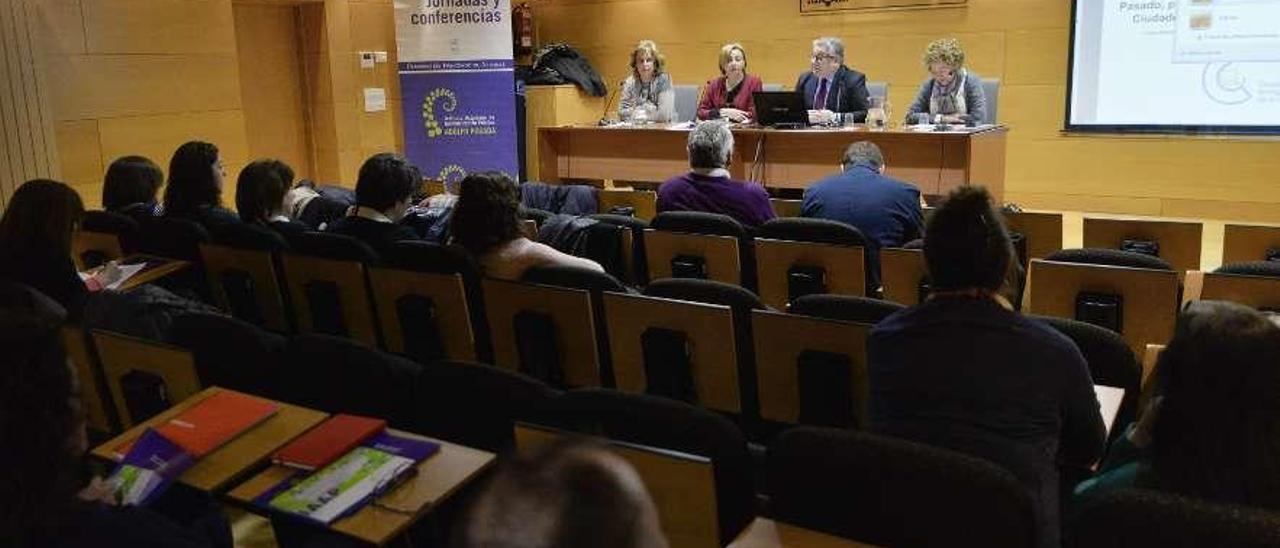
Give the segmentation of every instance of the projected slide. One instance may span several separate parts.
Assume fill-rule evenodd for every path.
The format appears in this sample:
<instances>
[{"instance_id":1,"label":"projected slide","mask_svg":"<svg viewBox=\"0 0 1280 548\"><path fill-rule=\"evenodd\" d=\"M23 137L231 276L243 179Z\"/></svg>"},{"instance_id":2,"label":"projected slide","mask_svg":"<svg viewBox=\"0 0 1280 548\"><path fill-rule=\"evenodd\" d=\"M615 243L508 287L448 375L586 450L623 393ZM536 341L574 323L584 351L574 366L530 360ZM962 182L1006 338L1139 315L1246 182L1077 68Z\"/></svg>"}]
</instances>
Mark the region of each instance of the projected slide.
<instances>
[{"instance_id":1,"label":"projected slide","mask_svg":"<svg viewBox=\"0 0 1280 548\"><path fill-rule=\"evenodd\" d=\"M1070 129L1208 130L1251 132L1280 130L1280 0L1076 0L1068 120Z\"/></svg>"}]
</instances>

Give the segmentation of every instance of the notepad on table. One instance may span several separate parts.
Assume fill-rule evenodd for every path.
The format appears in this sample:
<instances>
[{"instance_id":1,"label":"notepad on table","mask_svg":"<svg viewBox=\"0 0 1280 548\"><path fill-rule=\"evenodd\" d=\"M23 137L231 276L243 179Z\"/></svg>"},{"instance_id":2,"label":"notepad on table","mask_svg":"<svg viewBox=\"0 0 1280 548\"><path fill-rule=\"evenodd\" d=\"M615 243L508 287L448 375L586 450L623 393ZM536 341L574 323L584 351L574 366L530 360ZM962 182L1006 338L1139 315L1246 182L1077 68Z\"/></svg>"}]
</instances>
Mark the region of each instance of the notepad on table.
<instances>
[{"instance_id":1,"label":"notepad on table","mask_svg":"<svg viewBox=\"0 0 1280 548\"><path fill-rule=\"evenodd\" d=\"M156 426L155 430L195 457L200 458L274 415L280 409L276 403L228 390L222 390L198 402L164 423ZM114 449L118 458L127 454L135 441L131 440Z\"/></svg>"},{"instance_id":2,"label":"notepad on table","mask_svg":"<svg viewBox=\"0 0 1280 548\"><path fill-rule=\"evenodd\" d=\"M322 468L385 429L386 421L381 419L343 414L339 414L330 418L280 449L272 458L275 463L305 470L313 470Z\"/></svg>"}]
</instances>

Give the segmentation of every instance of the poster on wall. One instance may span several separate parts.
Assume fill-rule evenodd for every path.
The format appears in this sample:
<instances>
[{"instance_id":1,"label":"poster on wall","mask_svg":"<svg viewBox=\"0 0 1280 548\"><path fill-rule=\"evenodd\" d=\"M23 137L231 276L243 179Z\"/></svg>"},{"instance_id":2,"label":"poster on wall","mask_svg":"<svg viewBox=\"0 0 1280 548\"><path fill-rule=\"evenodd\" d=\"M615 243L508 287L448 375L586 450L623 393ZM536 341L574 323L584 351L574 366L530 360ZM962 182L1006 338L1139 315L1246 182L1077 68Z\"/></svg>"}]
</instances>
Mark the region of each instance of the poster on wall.
<instances>
[{"instance_id":1,"label":"poster on wall","mask_svg":"<svg viewBox=\"0 0 1280 548\"><path fill-rule=\"evenodd\" d=\"M454 183L470 172L492 170L505 172L515 179L518 173L518 164L510 6L508 0L394 0L406 157L422 169L425 178Z\"/></svg>"},{"instance_id":2,"label":"poster on wall","mask_svg":"<svg viewBox=\"0 0 1280 548\"><path fill-rule=\"evenodd\" d=\"M800 0L800 10L802 14L893 8L918 8L941 7L952 7L965 5L968 0Z\"/></svg>"}]
</instances>

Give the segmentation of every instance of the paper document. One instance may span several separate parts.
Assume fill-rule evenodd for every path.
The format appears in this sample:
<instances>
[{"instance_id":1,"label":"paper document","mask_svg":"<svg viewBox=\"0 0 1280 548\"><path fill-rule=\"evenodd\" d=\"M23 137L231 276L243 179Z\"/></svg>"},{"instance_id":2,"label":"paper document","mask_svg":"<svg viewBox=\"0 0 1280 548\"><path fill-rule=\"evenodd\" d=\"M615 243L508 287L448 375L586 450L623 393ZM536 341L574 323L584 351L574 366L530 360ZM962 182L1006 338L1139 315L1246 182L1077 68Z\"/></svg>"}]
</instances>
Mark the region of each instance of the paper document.
<instances>
[{"instance_id":1,"label":"paper document","mask_svg":"<svg viewBox=\"0 0 1280 548\"><path fill-rule=\"evenodd\" d=\"M1100 406L1100 411L1108 434L1110 433L1122 402L1124 395L1124 389L1101 385L1094 385L1095 393Z\"/></svg>"},{"instance_id":2,"label":"paper document","mask_svg":"<svg viewBox=\"0 0 1280 548\"><path fill-rule=\"evenodd\" d=\"M274 497L268 505L277 509L328 524L365 500L415 465L414 460L366 447L359 447L292 488Z\"/></svg>"},{"instance_id":3,"label":"paper document","mask_svg":"<svg viewBox=\"0 0 1280 548\"><path fill-rule=\"evenodd\" d=\"M118 290L122 284L146 268L147 264L145 261L131 264L121 264L117 263L117 267L119 274L117 278L110 283L103 286L103 289L114 290ZM80 272L81 281L85 281L92 277L105 266L88 272Z\"/></svg>"}]
</instances>

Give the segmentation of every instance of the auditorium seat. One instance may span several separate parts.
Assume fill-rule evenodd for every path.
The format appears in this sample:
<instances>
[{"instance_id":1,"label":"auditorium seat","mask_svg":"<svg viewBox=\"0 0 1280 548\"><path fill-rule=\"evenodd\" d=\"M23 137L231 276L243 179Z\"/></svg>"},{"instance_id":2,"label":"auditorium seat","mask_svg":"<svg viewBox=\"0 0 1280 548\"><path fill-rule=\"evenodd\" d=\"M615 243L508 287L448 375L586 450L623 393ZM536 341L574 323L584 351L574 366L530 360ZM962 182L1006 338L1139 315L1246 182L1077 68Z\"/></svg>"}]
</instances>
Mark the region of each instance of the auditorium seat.
<instances>
[{"instance_id":1,"label":"auditorium seat","mask_svg":"<svg viewBox=\"0 0 1280 548\"><path fill-rule=\"evenodd\" d=\"M287 402L331 413L344 413L383 418L394 428L411 428L416 420L415 406L419 403L414 391L421 365L407 359L370 348L354 340L318 334L303 334L291 338L285 346L280 397Z\"/></svg>"},{"instance_id":2,"label":"auditorium seat","mask_svg":"<svg viewBox=\"0 0 1280 548\"><path fill-rule=\"evenodd\" d=\"M1280 311L1280 262L1268 261L1256 261L1245 263L1235 263L1224 265L1213 272L1190 271L1186 274L1183 300L1184 304L1193 300L1221 300L1235 302L1261 310Z\"/></svg>"},{"instance_id":3,"label":"auditorium seat","mask_svg":"<svg viewBox=\"0 0 1280 548\"><path fill-rule=\"evenodd\" d=\"M800 217L801 208L802 204L802 200L777 198L771 198L770 201L772 208L776 217L784 218L787 217Z\"/></svg>"},{"instance_id":4,"label":"auditorium seat","mask_svg":"<svg viewBox=\"0 0 1280 548\"><path fill-rule=\"evenodd\" d=\"M657 195L655 191L629 188L623 189L615 189L607 188L599 191L597 195L598 205L598 213L605 214L617 214L634 217L646 221L651 221L656 215L656 205Z\"/></svg>"},{"instance_id":5,"label":"auditorium seat","mask_svg":"<svg viewBox=\"0 0 1280 548\"><path fill-rule=\"evenodd\" d=\"M599 221L622 227L627 227L628 231L622 233L622 272L610 272L623 282L632 286L643 286L648 280L647 263L644 242L644 234L649 225L648 220L637 217L606 213L601 213L589 216Z\"/></svg>"},{"instance_id":6,"label":"auditorium seat","mask_svg":"<svg viewBox=\"0 0 1280 548\"><path fill-rule=\"evenodd\" d=\"M599 350L591 291L493 279L484 279L483 284L490 332L493 340L494 362L497 366L530 376L557 388L602 386L604 375L603 360Z\"/></svg>"},{"instance_id":7,"label":"auditorium seat","mask_svg":"<svg viewBox=\"0 0 1280 548\"><path fill-rule=\"evenodd\" d=\"M386 250L383 263L368 268L371 290L385 349L423 363L439 359L475 360L477 356L475 331L472 326L472 308L463 274L445 266L451 262L465 264L471 259L461 250L428 242L411 241L395 243ZM437 271L422 271L416 268L424 261Z\"/></svg>"},{"instance_id":8,"label":"auditorium seat","mask_svg":"<svg viewBox=\"0 0 1280 548\"><path fill-rule=\"evenodd\" d=\"M730 307L737 360L737 377L742 407L740 411L745 421L751 421L758 416L758 406L752 324L751 313L756 310L769 310L768 306L756 295L741 287L708 280L669 278L655 281L645 288L644 295L654 297L725 306ZM696 339L693 344L699 344Z\"/></svg>"},{"instance_id":9,"label":"auditorium seat","mask_svg":"<svg viewBox=\"0 0 1280 548\"><path fill-rule=\"evenodd\" d=\"M379 343L377 322L366 279L366 264L378 261L378 256L365 242L343 235L316 232L299 234L294 238L292 249L283 255L283 265L298 331L302 333L316 333L347 337L357 341L369 348L377 348Z\"/></svg>"},{"instance_id":10,"label":"auditorium seat","mask_svg":"<svg viewBox=\"0 0 1280 548\"><path fill-rule=\"evenodd\" d=\"M194 395L202 389L192 354L180 348L107 331L93 330L92 336L107 387L123 428L129 428Z\"/></svg>"},{"instance_id":11,"label":"auditorium seat","mask_svg":"<svg viewBox=\"0 0 1280 548\"><path fill-rule=\"evenodd\" d=\"M187 268L166 276L156 283L179 293L195 296L206 302L212 301L207 280L207 275L201 262L200 244L211 242L211 236L204 226L194 221L177 218L156 217L147 221L141 225L137 244L139 252L166 258L192 262Z\"/></svg>"},{"instance_id":12,"label":"auditorium seat","mask_svg":"<svg viewBox=\"0 0 1280 548\"><path fill-rule=\"evenodd\" d=\"M100 434L111 434L119 431L119 416L113 400L111 391L107 388L103 371L97 359L89 334L83 327L76 325L64 325L61 329L61 339L65 349L68 362L75 371L79 390L79 398L83 409L86 426Z\"/></svg>"},{"instance_id":13,"label":"auditorium seat","mask_svg":"<svg viewBox=\"0 0 1280 548\"><path fill-rule=\"evenodd\" d=\"M1083 247L1091 248L1116 249L1130 251L1145 249L1167 262L1179 273L1200 268L1203 224L1196 222L1185 222L1127 219L1106 219L1085 217L1083 221Z\"/></svg>"},{"instance_id":14,"label":"auditorium seat","mask_svg":"<svg viewBox=\"0 0 1280 548\"><path fill-rule=\"evenodd\" d=\"M1184 547L1211 546L1222 548L1259 548L1280 546L1280 513L1265 509L1221 504L1175 494L1145 489L1121 489L1100 496L1083 504L1067 531L1068 546L1082 548L1125 548L1137 546Z\"/></svg>"},{"instance_id":15,"label":"auditorium seat","mask_svg":"<svg viewBox=\"0 0 1280 548\"><path fill-rule=\"evenodd\" d=\"M371 270L386 346L392 352L403 353L421 362L440 358L474 360L488 363L492 361L491 340L487 324L479 266L468 252L456 245L444 245L423 241L401 241L385 248L382 263ZM428 303L414 299L402 303L397 301L405 296L403 282L412 284L411 294L431 298L436 317L427 317L420 306ZM460 281L469 322L457 319L459 310L454 306L442 307L459 299L455 292ZM420 336L411 337L406 335L407 330L430 330L433 325L440 330L440 346L435 346L433 338ZM392 269L433 275L425 278L385 274ZM383 302L395 302L394 315L383 306ZM390 328L386 327L391 318L397 318ZM399 294L393 301L387 301L394 294ZM464 338L473 342L464 344ZM400 288L391 292L392 286Z\"/></svg>"},{"instance_id":16,"label":"auditorium seat","mask_svg":"<svg viewBox=\"0 0 1280 548\"><path fill-rule=\"evenodd\" d=\"M742 414L743 406L739 381L739 362L732 309L728 306L610 292L603 295L609 341L617 390L662 396L733 414Z\"/></svg>"},{"instance_id":17,"label":"auditorium seat","mask_svg":"<svg viewBox=\"0 0 1280 548\"><path fill-rule=\"evenodd\" d=\"M630 293L634 291L609 274L586 269L566 266L540 266L528 269L522 277L522 282L583 290L590 292L591 312L595 327L596 343L599 351L601 370L601 387L615 387L612 369L612 364L607 335L607 326L604 311L603 292Z\"/></svg>"},{"instance_id":18,"label":"auditorium seat","mask_svg":"<svg viewBox=\"0 0 1280 548\"><path fill-rule=\"evenodd\" d=\"M751 289L755 288L755 271L750 236L746 228L732 218L725 215L700 212L677 211L659 213L644 235L648 280L677 277L710 279Z\"/></svg>"},{"instance_id":19,"label":"auditorium seat","mask_svg":"<svg viewBox=\"0 0 1280 548\"><path fill-rule=\"evenodd\" d=\"M1036 259L1031 260L1023 306L1023 312L1080 320L1105 327L1120 334L1137 355L1148 343L1163 344L1172 336L1178 308L1179 279L1176 273L1171 270L1150 267L1164 264L1159 258L1112 250L1066 250L1053 254L1050 258L1080 259L1093 262L1070 262ZM1114 266L1113 262L1124 262L1126 266ZM1148 268L1130 266L1139 264Z\"/></svg>"},{"instance_id":20,"label":"auditorium seat","mask_svg":"<svg viewBox=\"0 0 1280 548\"><path fill-rule=\"evenodd\" d=\"M1122 434L1127 424L1136 418L1141 387L1141 368L1135 354L1122 337L1110 330L1087 323L1070 319L1045 316L1031 316L1036 320L1047 324L1073 341L1088 364L1093 384L1121 388L1125 392L1110 433L1111 440Z\"/></svg>"},{"instance_id":21,"label":"auditorium seat","mask_svg":"<svg viewBox=\"0 0 1280 548\"><path fill-rule=\"evenodd\" d=\"M203 386L217 386L269 398L279 397L281 382L292 381L281 376L286 340L284 336L267 331L250 323L234 318L217 314L201 313L188 313L175 318L171 330L173 344L192 352L198 376Z\"/></svg>"},{"instance_id":22,"label":"auditorium seat","mask_svg":"<svg viewBox=\"0 0 1280 548\"><path fill-rule=\"evenodd\" d=\"M553 402L555 425L584 434L601 436L613 440L704 457L710 460L713 470L717 519L720 545L727 545L755 516L755 486L751 458L744 435L732 422L713 412L685 403L657 397L606 390L577 390L564 393ZM667 493L655 494L655 500L681 503Z\"/></svg>"},{"instance_id":23,"label":"auditorium seat","mask_svg":"<svg viewBox=\"0 0 1280 548\"><path fill-rule=\"evenodd\" d=\"M772 423L838 427L843 428L865 428L868 423L868 378L866 355L866 344L869 325L760 310L751 311L753 332L759 334L754 340L758 392L761 418Z\"/></svg>"},{"instance_id":24,"label":"auditorium seat","mask_svg":"<svg viewBox=\"0 0 1280 548\"><path fill-rule=\"evenodd\" d=\"M1063 217L1061 213L1020 211L1014 212L1004 211L1003 215L1010 233L1022 234L1024 242L1025 255L1021 257L1024 269L1028 260L1034 258L1046 258L1049 254L1063 249Z\"/></svg>"},{"instance_id":25,"label":"auditorium seat","mask_svg":"<svg viewBox=\"0 0 1280 548\"><path fill-rule=\"evenodd\" d=\"M247 223L231 223L211 229L212 243L200 243L201 259L206 270L214 304L238 318L264 328L283 333L292 331L291 317L280 267L280 254L288 249L288 244L280 234L271 229Z\"/></svg>"},{"instance_id":26,"label":"auditorium seat","mask_svg":"<svg viewBox=\"0 0 1280 548\"><path fill-rule=\"evenodd\" d=\"M980 546L1029 547L1037 545L1033 503L1026 490L1011 473L992 463L952 451L861 432L811 427L798 427L782 433L769 449L767 473L769 479L770 515L777 520L879 546Z\"/></svg>"},{"instance_id":27,"label":"auditorium seat","mask_svg":"<svg viewBox=\"0 0 1280 548\"><path fill-rule=\"evenodd\" d=\"M458 361L439 361L424 365L415 382L415 419L409 430L487 451L503 454L515 447L513 430L516 421L543 421L558 391L531 377L486 364Z\"/></svg>"},{"instance_id":28,"label":"auditorium seat","mask_svg":"<svg viewBox=\"0 0 1280 548\"><path fill-rule=\"evenodd\" d=\"M890 301L850 295L815 294L801 297L793 302L788 309L788 313L829 319L869 324L874 324L893 314L906 308L904 305Z\"/></svg>"},{"instance_id":29,"label":"auditorium seat","mask_svg":"<svg viewBox=\"0 0 1280 548\"><path fill-rule=\"evenodd\" d=\"M881 282L884 300L908 306L912 306L924 301L929 292L928 274L922 249L896 248L882 248L880 252Z\"/></svg>"},{"instance_id":30,"label":"auditorium seat","mask_svg":"<svg viewBox=\"0 0 1280 548\"><path fill-rule=\"evenodd\" d=\"M1273 258L1280 259L1280 226L1251 225L1233 224L1227 223L1224 230L1222 263L1227 264L1240 262L1261 261L1269 260Z\"/></svg>"},{"instance_id":31,"label":"auditorium seat","mask_svg":"<svg viewBox=\"0 0 1280 548\"><path fill-rule=\"evenodd\" d=\"M99 210L85 211L79 230L75 234L73 242L73 256L81 270L92 268L111 260L122 258L135 249L140 230L139 223L131 217L117 213Z\"/></svg>"},{"instance_id":32,"label":"auditorium seat","mask_svg":"<svg viewBox=\"0 0 1280 548\"><path fill-rule=\"evenodd\" d=\"M757 230L754 241L757 277L761 298L769 305L780 310L796 299L805 295L825 293L862 296L876 277L869 275L865 236L857 228L844 223L822 219L796 218L777 218L766 222Z\"/></svg>"}]
</instances>

